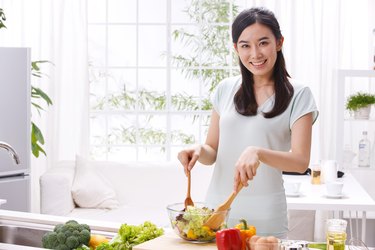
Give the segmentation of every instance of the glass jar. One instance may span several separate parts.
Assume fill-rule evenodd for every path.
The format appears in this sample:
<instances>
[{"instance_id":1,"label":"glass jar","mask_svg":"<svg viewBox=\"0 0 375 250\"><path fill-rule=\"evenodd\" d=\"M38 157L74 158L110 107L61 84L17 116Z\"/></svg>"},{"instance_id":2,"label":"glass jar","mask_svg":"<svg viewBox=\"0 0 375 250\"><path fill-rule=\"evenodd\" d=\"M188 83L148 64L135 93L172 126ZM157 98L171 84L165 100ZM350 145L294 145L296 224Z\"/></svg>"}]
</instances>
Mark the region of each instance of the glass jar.
<instances>
[{"instance_id":1,"label":"glass jar","mask_svg":"<svg viewBox=\"0 0 375 250\"><path fill-rule=\"evenodd\" d=\"M340 219L329 219L327 222L327 232L326 236L327 244L327 250L345 250L345 244L347 235L346 234L347 221Z\"/></svg>"}]
</instances>

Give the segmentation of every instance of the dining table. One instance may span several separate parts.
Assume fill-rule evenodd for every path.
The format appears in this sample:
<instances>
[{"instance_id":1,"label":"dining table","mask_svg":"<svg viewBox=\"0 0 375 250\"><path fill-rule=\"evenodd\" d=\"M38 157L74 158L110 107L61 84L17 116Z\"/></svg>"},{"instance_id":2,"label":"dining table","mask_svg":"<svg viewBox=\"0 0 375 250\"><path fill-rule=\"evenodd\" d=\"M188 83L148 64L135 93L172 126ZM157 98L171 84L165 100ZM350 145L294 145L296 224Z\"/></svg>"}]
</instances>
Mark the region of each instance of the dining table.
<instances>
[{"instance_id":1,"label":"dining table","mask_svg":"<svg viewBox=\"0 0 375 250\"><path fill-rule=\"evenodd\" d=\"M337 182L343 182L343 190L341 195L329 195L326 191L326 183L316 184L312 184L311 181L312 177L309 175L283 175L284 182L301 182L300 190L297 194L287 195L287 205L289 210L323 210L332 212L332 217L342 218L345 211L346 212L351 215L352 213L361 215L362 224L361 231L361 240L365 243L366 231L366 226L367 212L375 211L375 202L371 197L356 179L354 176L349 173L345 173L341 178L337 178Z\"/></svg>"}]
</instances>

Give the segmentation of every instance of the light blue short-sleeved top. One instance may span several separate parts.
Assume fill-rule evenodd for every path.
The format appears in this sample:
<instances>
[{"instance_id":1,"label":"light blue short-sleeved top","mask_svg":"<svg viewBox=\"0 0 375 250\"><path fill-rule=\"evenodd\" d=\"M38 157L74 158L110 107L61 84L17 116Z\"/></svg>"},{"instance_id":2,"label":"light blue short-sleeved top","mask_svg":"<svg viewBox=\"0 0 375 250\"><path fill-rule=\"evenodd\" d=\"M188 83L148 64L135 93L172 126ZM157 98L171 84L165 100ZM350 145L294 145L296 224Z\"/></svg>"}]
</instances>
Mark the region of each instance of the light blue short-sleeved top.
<instances>
[{"instance_id":1,"label":"light blue short-sleeved top","mask_svg":"<svg viewBox=\"0 0 375 250\"><path fill-rule=\"evenodd\" d=\"M241 77L233 77L224 80L219 84L213 97L213 107L220 117L219 126L220 131L217 157L213 174L206 198L206 202L211 206L215 207L224 202L233 190L233 185L235 164L245 148L252 145L279 151L289 151L291 147L291 129L294 123L301 117L309 113L313 113L313 122L318 117L318 111L312 93L308 87L297 84L292 80L290 80L294 88L294 94L288 108L281 114L275 117L267 119L260 113L270 111L274 104L274 95L259 107L257 116L243 116L235 111L234 96L241 84ZM261 162L256 175L247 188L243 188L232 204L228 223L229 227L235 225L243 218L256 227L258 235L273 235L277 237L285 237L288 230L286 197L283 185L282 172Z\"/></svg>"}]
</instances>

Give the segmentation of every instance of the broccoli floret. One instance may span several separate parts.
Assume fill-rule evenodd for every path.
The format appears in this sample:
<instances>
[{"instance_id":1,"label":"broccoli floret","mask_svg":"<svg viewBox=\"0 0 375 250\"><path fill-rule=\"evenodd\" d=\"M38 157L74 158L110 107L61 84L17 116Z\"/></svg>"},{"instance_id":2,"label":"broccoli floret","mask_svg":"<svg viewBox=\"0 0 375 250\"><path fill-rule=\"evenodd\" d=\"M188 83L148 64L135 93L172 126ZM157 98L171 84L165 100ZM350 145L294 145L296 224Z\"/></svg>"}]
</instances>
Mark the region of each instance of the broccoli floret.
<instances>
[{"instance_id":1,"label":"broccoli floret","mask_svg":"<svg viewBox=\"0 0 375 250\"><path fill-rule=\"evenodd\" d=\"M55 249L58 250L70 250L70 249L67 245L63 244L58 245Z\"/></svg>"},{"instance_id":2,"label":"broccoli floret","mask_svg":"<svg viewBox=\"0 0 375 250\"><path fill-rule=\"evenodd\" d=\"M74 249L80 245L79 239L78 238L74 236L71 236L66 239L66 244L69 248L70 249Z\"/></svg>"},{"instance_id":3,"label":"broccoli floret","mask_svg":"<svg viewBox=\"0 0 375 250\"><path fill-rule=\"evenodd\" d=\"M47 232L42 238L42 243L44 248L48 248L53 249L59 244L57 240L57 233L55 232Z\"/></svg>"},{"instance_id":4,"label":"broccoli floret","mask_svg":"<svg viewBox=\"0 0 375 250\"><path fill-rule=\"evenodd\" d=\"M90 240L90 236L91 236L89 231L87 229L83 229L79 234L79 241L82 242L89 242Z\"/></svg>"},{"instance_id":5,"label":"broccoli floret","mask_svg":"<svg viewBox=\"0 0 375 250\"><path fill-rule=\"evenodd\" d=\"M89 245L90 235L90 231L91 233L90 227L86 224L80 224L74 220L70 220L64 224L60 224L56 225L53 232L49 232L44 235L42 239L43 248L47 248L61 250L68 250L75 249L79 247L84 249L84 247Z\"/></svg>"}]
</instances>

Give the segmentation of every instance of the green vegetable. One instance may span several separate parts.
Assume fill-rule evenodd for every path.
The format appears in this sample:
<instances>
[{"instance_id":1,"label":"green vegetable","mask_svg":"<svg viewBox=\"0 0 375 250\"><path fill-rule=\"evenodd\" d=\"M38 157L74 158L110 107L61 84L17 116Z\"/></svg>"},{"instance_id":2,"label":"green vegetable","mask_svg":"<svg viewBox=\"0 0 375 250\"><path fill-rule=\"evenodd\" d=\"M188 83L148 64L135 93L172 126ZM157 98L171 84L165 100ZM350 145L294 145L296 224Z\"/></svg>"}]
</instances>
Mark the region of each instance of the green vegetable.
<instances>
[{"instance_id":1,"label":"green vegetable","mask_svg":"<svg viewBox=\"0 0 375 250\"><path fill-rule=\"evenodd\" d=\"M88 225L84 224L80 224L74 220L70 220L63 224L59 224L55 226L53 232L49 232L44 235L42 239L42 244L44 248L47 248L60 250L83 249L85 249L84 246L88 246L90 238L90 229Z\"/></svg>"},{"instance_id":2,"label":"green vegetable","mask_svg":"<svg viewBox=\"0 0 375 250\"><path fill-rule=\"evenodd\" d=\"M188 206L183 214L177 216L175 221L171 222L175 224L175 229L180 236L188 240L192 240L207 241L213 240L215 237L215 232L204 226L204 224L212 214L213 210L206 207L200 208L201 207Z\"/></svg>"},{"instance_id":3,"label":"green vegetable","mask_svg":"<svg viewBox=\"0 0 375 250\"><path fill-rule=\"evenodd\" d=\"M148 221L138 226L125 224L122 224L116 236L108 243L103 243L98 246L95 250L131 250L135 246L144 242L155 238L163 235L164 231L162 228L159 228L154 224Z\"/></svg>"},{"instance_id":4,"label":"green vegetable","mask_svg":"<svg viewBox=\"0 0 375 250\"><path fill-rule=\"evenodd\" d=\"M325 242L323 243L309 243L308 246L309 248L313 248L317 249L326 250L326 244Z\"/></svg>"}]
</instances>

